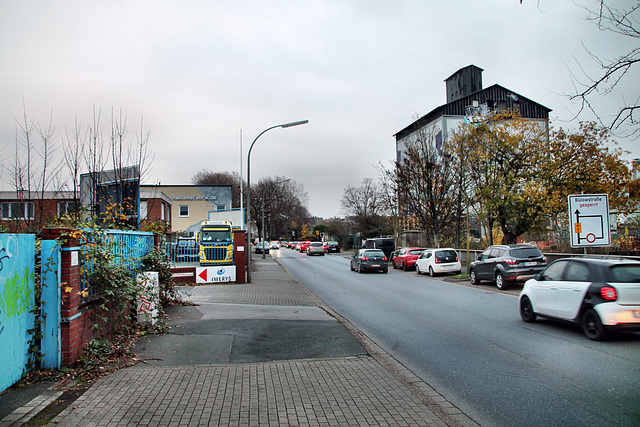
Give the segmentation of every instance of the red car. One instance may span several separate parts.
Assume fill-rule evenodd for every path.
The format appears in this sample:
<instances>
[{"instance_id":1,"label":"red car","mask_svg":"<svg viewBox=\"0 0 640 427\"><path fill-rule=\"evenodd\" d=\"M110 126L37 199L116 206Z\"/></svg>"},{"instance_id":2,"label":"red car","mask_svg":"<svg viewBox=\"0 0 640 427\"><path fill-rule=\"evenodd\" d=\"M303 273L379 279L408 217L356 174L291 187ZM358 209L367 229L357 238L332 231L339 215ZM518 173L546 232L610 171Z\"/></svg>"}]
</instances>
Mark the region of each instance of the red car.
<instances>
[{"instance_id":1,"label":"red car","mask_svg":"<svg viewBox=\"0 0 640 427\"><path fill-rule=\"evenodd\" d=\"M394 269L401 268L406 271L415 268L415 264L417 260L422 253L426 248L415 247L401 248L395 255L392 262Z\"/></svg>"},{"instance_id":2,"label":"red car","mask_svg":"<svg viewBox=\"0 0 640 427\"><path fill-rule=\"evenodd\" d=\"M305 242L300 242L300 246L299 251L302 252L306 252L306 251L308 247L311 242L309 241L303 241Z\"/></svg>"}]
</instances>

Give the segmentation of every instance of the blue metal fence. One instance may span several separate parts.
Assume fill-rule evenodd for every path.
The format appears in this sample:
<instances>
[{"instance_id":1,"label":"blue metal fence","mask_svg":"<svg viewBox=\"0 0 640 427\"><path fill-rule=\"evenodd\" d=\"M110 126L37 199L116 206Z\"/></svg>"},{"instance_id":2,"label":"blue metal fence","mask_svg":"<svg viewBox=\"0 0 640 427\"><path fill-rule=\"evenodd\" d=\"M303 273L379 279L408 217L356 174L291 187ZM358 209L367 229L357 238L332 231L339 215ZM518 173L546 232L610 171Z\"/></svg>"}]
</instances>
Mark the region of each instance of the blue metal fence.
<instances>
[{"instance_id":1,"label":"blue metal fence","mask_svg":"<svg viewBox=\"0 0 640 427\"><path fill-rule=\"evenodd\" d=\"M117 230L108 230L96 232L92 230L84 230L89 232L84 234L82 245L82 256L86 257L89 252L89 243L100 241L108 245L111 265L122 265L131 270L132 272L140 268L141 264L141 259L153 248L154 242L154 233L148 232ZM86 289L89 295L96 295L101 291L95 287ZM87 267L91 272L93 260L89 258Z\"/></svg>"}]
</instances>

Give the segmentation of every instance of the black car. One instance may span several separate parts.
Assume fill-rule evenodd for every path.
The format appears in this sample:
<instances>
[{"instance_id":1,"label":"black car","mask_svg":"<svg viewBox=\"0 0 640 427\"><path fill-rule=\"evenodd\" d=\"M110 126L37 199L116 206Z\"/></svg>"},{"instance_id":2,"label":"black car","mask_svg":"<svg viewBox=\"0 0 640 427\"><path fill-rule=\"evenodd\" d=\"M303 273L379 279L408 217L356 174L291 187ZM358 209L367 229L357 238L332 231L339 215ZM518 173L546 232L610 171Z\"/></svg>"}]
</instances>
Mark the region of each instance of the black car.
<instances>
[{"instance_id":1,"label":"black car","mask_svg":"<svg viewBox=\"0 0 640 427\"><path fill-rule=\"evenodd\" d=\"M326 252L329 253L331 252L340 253L340 247L337 241L328 241L325 247L326 248Z\"/></svg>"},{"instance_id":2,"label":"black car","mask_svg":"<svg viewBox=\"0 0 640 427\"><path fill-rule=\"evenodd\" d=\"M360 273L367 271L378 271L384 273L388 273L388 259L382 250L376 249L361 249L351 257L350 266L351 271L357 271Z\"/></svg>"},{"instance_id":3,"label":"black car","mask_svg":"<svg viewBox=\"0 0 640 427\"><path fill-rule=\"evenodd\" d=\"M470 280L472 284L477 285L483 280L495 282L498 288L505 291L511 283L524 282L539 273L547 266L547 262L546 258L535 245L527 244L517 244L515 245L497 245L491 246L484 251L476 261L471 262L469 268Z\"/></svg>"},{"instance_id":4,"label":"black car","mask_svg":"<svg viewBox=\"0 0 640 427\"><path fill-rule=\"evenodd\" d=\"M261 254L263 253L268 254L270 251L269 243L265 242L258 242L255 246L255 253L257 254Z\"/></svg>"}]
</instances>

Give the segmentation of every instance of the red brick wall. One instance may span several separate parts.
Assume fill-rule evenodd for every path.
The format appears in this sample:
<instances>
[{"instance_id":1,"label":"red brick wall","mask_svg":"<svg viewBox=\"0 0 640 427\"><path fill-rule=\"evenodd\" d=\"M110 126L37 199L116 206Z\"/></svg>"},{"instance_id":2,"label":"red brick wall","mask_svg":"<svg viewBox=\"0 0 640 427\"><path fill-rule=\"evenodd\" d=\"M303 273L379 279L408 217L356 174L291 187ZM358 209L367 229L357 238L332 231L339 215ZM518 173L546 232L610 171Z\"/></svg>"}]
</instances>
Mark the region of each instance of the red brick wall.
<instances>
[{"instance_id":1,"label":"red brick wall","mask_svg":"<svg viewBox=\"0 0 640 427\"><path fill-rule=\"evenodd\" d=\"M251 249L246 246L246 233L244 230L234 231L234 261L236 268L236 283L246 283L246 257L249 250ZM239 248L243 248L243 250L238 250Z\"/></svg>"},{"instance_id":2,"label":"red brick wall","mask_svg":"<svg viewBox=\"0 0 640 427\"><path fill-rule=\"evenodd\" d=\"M162 220L162 210L165 209L165 215L164 220L168 225L171 231L171 222L169 217L170 213L170 208L167 208L169 205L159 198L155 198L153 199L144 199L147 203L147 218L141 222L141 226L158 221Z\"/></svg>"}]
</instances>

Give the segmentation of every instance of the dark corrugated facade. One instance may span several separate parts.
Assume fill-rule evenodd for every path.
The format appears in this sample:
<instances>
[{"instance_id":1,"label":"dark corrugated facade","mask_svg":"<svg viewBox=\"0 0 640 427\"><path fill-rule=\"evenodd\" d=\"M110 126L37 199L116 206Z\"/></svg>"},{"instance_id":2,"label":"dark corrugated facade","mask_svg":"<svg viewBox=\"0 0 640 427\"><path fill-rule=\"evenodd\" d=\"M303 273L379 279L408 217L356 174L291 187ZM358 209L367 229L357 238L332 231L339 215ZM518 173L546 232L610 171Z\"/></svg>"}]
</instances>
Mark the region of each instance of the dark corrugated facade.
<instances>
[{"instance_id":1,"label":"dark corrugated facade","mask_svg":"<svg viewBox=\"0 0 640 427\"><path fill-rule=\"evenodd\" d=\"M474 101L481 105L486 103L491 111L497 110L514 109L519 111L523 118L549 120L549 114L552 110L500 85L496 84L494 85L438 107L417 120L394 135L397 141L416 131L440 117L445 116L454 116L463 117L467 115L467 107L473 104Z\"/></svg>"}]
</instances>

